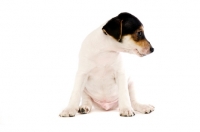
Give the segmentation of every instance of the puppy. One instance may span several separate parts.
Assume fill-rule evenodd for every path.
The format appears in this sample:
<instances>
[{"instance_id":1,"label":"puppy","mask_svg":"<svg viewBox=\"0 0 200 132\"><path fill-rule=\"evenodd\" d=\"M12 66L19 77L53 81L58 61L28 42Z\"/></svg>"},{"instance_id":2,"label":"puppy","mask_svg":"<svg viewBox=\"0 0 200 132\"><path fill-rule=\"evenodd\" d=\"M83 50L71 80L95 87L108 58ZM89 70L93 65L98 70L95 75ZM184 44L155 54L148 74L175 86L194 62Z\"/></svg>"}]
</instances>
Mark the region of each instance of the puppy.
<instances>
[{"instance_id":1,"label":"puppy","mask_svg":"<svg viewBox=\"0 0 200 132\"><path fill-rule=\"evenodd\" d=\"M107 110L113 109L117 107L119 108L120 116L129 117L135 115L134 111L136 111L147 114L154 111L154 107L150 105L146 105L140 104L136 101L134 93L133 81L131 79L126 73L124 69L120 52L127 52L131 54L135 54L142 57L151 53L155 50L154 49L146 38L144 34L143 26L139 19L132 15L128 13L120 13L119 15L111 19L106 23L101 26L88 35L83 42L79 55L79 61L78 70L76 74L74 87L67 108L63 110L60 114L61 117L74 117L77 112L84 114L91 112L93 102L104 109ZM79 106L80 101L82 96L82 103L80 107Z\"/></svg>"}]
</instances>

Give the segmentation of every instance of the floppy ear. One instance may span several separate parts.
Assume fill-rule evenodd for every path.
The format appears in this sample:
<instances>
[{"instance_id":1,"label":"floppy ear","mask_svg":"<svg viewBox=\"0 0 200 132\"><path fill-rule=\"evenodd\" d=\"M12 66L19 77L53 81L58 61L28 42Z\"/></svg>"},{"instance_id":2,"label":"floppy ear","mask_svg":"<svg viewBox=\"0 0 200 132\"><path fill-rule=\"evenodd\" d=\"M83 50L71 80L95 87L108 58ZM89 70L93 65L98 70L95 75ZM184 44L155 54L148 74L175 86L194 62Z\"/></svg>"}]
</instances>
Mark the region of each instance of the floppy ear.
<instances>
[{"instance_id":1,"label":"floppy ear","mask_svg":"<svg viewBox=\"0 0 200 132\"><path fill-rule=\"evenodd\" d=\"M120 18L115 17L113 18L106 23L106 25L104 25L102 29L103 31L106 35L108 34L113 37L118 41L120 42L121 41L122 33L122 22L123 20L118 19Z\"/></svg>"}]
</instances>

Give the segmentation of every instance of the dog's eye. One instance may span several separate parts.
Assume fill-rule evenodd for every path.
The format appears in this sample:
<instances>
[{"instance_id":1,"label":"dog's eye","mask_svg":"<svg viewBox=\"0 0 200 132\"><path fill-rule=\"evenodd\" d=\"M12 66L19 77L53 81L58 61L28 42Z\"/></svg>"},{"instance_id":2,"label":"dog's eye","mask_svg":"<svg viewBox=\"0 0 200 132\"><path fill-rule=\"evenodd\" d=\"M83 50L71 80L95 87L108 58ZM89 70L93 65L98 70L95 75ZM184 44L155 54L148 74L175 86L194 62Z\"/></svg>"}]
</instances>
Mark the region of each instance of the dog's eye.
<instances>
[{"instance_id":1,"label":"dog's eye","mask_svg":"<svg viewBox=\"0 0 200 132\"><path fill-rule=\"evenodd\" d=\"M142 36L143 32L142 34L142 31L140 31L136 34L138 34L138 36Z\"/></svg>"}]
</instances>

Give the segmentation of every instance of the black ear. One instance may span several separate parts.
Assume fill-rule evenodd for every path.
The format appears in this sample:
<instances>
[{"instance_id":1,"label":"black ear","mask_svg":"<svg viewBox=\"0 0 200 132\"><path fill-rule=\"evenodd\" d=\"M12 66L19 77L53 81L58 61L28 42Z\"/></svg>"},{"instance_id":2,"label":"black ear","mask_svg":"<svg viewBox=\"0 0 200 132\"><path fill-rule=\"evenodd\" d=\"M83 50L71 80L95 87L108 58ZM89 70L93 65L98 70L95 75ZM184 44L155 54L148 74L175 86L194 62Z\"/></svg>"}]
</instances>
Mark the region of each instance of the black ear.
<instances>
[{"instance_id":1,"label":"black ear","mask_svg":"<svg viewBox=\"0 0 200 132\"><path fill-rule=\"evenodd\" d=\"M122 22L123 20L118 19L120 18L115 17L113 18L106 23L106 25L104 25L102 29L105 34L108 34L113 37L118 41L121 41L122 33Z\"/></svg>"}]
</instances>

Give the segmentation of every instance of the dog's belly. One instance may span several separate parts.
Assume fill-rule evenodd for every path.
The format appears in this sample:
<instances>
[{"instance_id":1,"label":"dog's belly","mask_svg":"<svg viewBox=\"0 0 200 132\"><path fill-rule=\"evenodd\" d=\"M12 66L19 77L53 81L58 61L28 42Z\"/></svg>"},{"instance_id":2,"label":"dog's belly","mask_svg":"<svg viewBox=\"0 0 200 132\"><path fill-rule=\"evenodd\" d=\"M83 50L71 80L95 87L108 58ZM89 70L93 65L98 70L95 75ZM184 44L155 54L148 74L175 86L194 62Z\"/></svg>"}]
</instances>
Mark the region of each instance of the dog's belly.
<instances>
[{"instance_id":1,"label":"dog's belly","mask_svg":"<svg viewBox=\"0 0 200 132\"><path fill-rule=\"evenodd\" d=\"M89 77L85 87L86 91L91 97L92 98L99 101L106 102L111 102L117 99L118 97L118 89L115 78L115 71L110 67L96 67L89 73Z\"/></svg>"}]
</instances>

